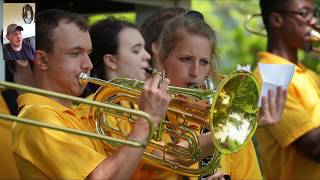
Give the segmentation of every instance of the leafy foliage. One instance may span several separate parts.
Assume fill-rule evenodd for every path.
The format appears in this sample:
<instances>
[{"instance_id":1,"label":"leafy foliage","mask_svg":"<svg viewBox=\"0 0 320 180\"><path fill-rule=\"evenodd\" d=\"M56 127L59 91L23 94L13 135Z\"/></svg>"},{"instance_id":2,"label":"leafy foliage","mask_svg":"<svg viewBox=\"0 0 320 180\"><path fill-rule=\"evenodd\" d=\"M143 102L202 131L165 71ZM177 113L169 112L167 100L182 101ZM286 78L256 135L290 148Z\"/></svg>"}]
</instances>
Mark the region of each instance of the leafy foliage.
<instances>
[{"instance_id":1,"label":"leafy foliage","mask_svg":"<svg viewBox=\"0 0 320 180\"><path fill-rule=\"evenodd\" d=\"M221 55L221 65L220 67L221 73L229 73L236 69L237 64L244 65L250 64L255 67L257 58L256 59L257 52L266 50L266 37L255 35L245 30L244 26L244 22L247 15L260 12L259 4L258 0L252 1L254 0L192 0L192 9L197 10L203 13L208 24L210 24L212 28L216 30L218 38L218 42ZM312 53L307 54L299 51L299 56L303 64L309 68L319 73L320 73L320 55ZM261 18L257 17L251 24L252 27L259 27L263 26ZM320 4L320 0L315 0L316 6Z\"/></svg>"},{"instance_id":2,"label":"leafy foliage","mask_svg":"<svg viewBox=\"0 0 320 180\"><path fill-rule=\"evenodd\" d=\"M107 18L111 16L115 17L116 18L125 20L130 22L135 23L136 17L136 13L132 12L128 12L130 13L105 13L92 15L87 17L88 23L90 26L99 21Z\"/></svg>"},{"instance_id":3,"label":"leafy foliage","mask_svg":"<svg viewBox=\"0 0 320 180\"><path fill-rule=\"evenodd\" d=\"M244 65L250 64L254 67L256 64L257 57L256 59L257 52L266 50L266 37L255 35L247 31L244 27L244 22L247 15L260 12L259 4L259 0L191 0L191 9L200 11L205 17L206 22L217 32L218 42L220 53L220 69L221 73L229 73L236 69L237 64ZM320 54L311 53L307 54L301 51L299 54L301 61L304 65L320 74ZM127 20L131 22L135 22L136 18L135 12L130 12L126 13L108 13L89 16L88 21L90 26L97 21L105 18L111 15L115 17ZM256 17L249 25L253 27L264 27L260 17ZM320 18L320 0L314 0L316 9L315 13L318 18Z\"/></svg>"}]
</instances>

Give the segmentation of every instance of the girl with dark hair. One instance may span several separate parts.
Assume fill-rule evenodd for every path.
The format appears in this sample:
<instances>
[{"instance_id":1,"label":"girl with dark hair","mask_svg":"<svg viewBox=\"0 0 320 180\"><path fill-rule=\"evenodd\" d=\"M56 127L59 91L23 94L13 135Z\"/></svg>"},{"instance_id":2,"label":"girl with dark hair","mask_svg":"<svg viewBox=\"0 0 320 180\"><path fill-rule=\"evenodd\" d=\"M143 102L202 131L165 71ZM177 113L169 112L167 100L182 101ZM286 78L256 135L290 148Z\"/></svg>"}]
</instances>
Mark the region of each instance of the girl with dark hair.
<instances>
[{"instance_id":1,"label":"girl with dark hair","mask_svg":"<svg viewBox=\"0 0 320 180\"><path fill-rule=\"evenodd\" d=\"M99 78L108 80L121 77L130 77L131 79L144 80L146 79L146 71L149 67L147 62L150 60L150 56L144 48L145 43L143 38L138 28L133 24L126 21L120 20L113 18L108 18L108 19L100 21L92 26L90 30L90 34L93 46L93 50L91 54L91 60L93 64L94 68L93 72L94 76Z\"/></svg>"}]
</instances>

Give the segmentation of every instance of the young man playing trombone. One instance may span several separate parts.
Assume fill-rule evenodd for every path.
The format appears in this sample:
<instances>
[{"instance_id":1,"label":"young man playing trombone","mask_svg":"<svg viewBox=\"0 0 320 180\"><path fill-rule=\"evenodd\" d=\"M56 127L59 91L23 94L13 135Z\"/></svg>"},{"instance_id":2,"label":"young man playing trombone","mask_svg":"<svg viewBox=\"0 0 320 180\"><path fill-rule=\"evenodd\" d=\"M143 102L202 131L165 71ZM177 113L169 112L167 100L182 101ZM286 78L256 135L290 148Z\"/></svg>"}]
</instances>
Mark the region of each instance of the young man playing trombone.
<instances>
[{"instance_id":1,"label":"young man playing trombone","mask_svg":"<svg viewBox=\"0 0 320 180\"><path fill-rule=\"evenodd\" d=\"M262 16L267 32L267 51L258 53L259 62L270 64L291 64L295 66L295 70L292 81L288 88L288 96L282 120L277 125L266 128L258 129L257 134L261 155L262 169L267 179L319 179L320 175L320 131L319 127L320 123L320 79L316 74L299 63L298 54L298 48L307 52L312 51L311 33L316 23L316 19L313 13L314 6L312 0L260 0L260 4ZM255 75L260 78L259 73L257 68Z\"/></svg>"},{"instance_id":2,"label":"young man playing trombone","mask_svg":"<svg viewBox=\"0 0 320 180\"><path fill-rule=\"evenodd\" d=\"M22 124L15 124L13 130L13 149L19 172L22 178L27 179L125 179L131 178L144 152L144 148L134 148L123 145L112 154L104 150L103 145L101 141L88 138L32 126L26 126ZM87 25L83 20L74 14L59 10L45 10L36 14L37 30L36 28L37 39L36 58L33 69L35 87L74 96L79 96L82 92L85 86L79 83L79 73L84 72L89 73L92 67L89 57L92 47ZM87 121L83 121L76 111L72 109L72 101L42 96L30 93L26 93L18 97L18 102L20 110L19 116L22 117L56 125L66 127L93 132L94 130ZM146 81L145 85L140 97L139 104L140 109L149 114L156 126L164 114L171 97L166 92L169 79L160 82L160 76L156 75ZM142 119L139 118L128 138L143 142L148 134L148 124Z\"/></svg>"}]
</instances>

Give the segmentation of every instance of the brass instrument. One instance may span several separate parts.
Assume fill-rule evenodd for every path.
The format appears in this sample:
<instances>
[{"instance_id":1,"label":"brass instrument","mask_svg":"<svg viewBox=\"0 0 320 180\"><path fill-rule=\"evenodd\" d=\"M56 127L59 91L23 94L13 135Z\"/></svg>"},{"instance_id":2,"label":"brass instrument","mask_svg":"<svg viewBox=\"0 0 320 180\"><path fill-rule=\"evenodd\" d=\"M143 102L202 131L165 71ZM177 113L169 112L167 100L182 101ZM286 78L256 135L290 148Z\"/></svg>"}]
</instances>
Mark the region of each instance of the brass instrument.
<instances>
[{"instance_id":1,"label":"brass instrument","mask_svg":"<svg viewBox=\"0 0 320 180\"><path fill-rule=\"evenodd\" d=\"M252 21L257 17L261 17L260 19L262 20L262 16L260 13L253 13L255 14L250 14L246 16L244 23L244 26L247 31L253 34L260 36L267 36L267 33L265 31L265 27L263 25L262 21L261 22L260 22L258 27L252 27Z\"/></svg>"},{"instance_id":2,"label":"brass instrument","mask_svg":"<svg viewBox=\"0 0 320 180\"><path fill-rule=\"evenodd\" d=\"M244 71L239 71L232 73L222 80L216 91L182 88L169 86L168 90L170 94L174 96L168 108L167 114L160 124L148 146L147 150L144 154L143 158L147 163L188 176L195 176L206 175L210 173L219 165L221 153L226 154L231 154L241 149L251 138L254 133L257 126L258 112L259 88L251 73ZM137 100L143 87L143 82L137 80L123 79L116 79L108 81L90 77L83 73L80 76L80 82L85 83L90 82L101 86L94 96L94 100L99 102L116 104L120 105L124 101L133 107L137 104ZM104 135L112 135L125 140L131 128L123 129L121 124L132 126L136 118L127 113L118 114L101 112L99 108L91 107L90 120L95 126L98 133ZM205 127L211 130L213 143L215 147L215 155L205 167L197 168L193 168L186 166L178 162L185 161L190 161L195 163L200 161L201 150L199 146L199 132L201 127ZM157 156L148 151L148 148L156 149L161 152L162 156ZM108 148L116 149L118 145L117 143L107 143ZM183 141L188 142L189 147L182 147L178 143ZM175 161L168 159L168 155L175 157Z\"/></svg>"},{"instance_id":3,"label":"brass instrument","mask_svg":"<svg viewBox=\"0 0 320 180\"><path fill-rule=\"evenodd\" d=\"M261 25L264 23L260 22L261 26L255 27L253 27L249 24L253 24L252 21L257 17L261 17L262 20L262 18L260 13L254 13L256 14L251 14L247 15L245 20L244 22L244 26L247 31L253 34L266 37L267 35L266 31L264 26ZM313 29L312 29L309 34L312 45L312 51L316 53L320 53L320 34L317 30Z\"/></svg>"},{"instance_id":4,"label":"brass instrument","mask_svg":"<svg viewBox=\"0 0 320 180\"><path fill-rule=\"evenodd\" d=\"M317 53L320 53L320 34L319 32L315 30L311 30L310 34L310 38L312 42L312 48L313 48L312 50Z\"/></svg>"},{"instance_id":5,"label":"brass instrument","mask_svg":"<svg viewBox=\"0 0 320 180\"><path fill-rule=\"evenodd\" d=\"M100 111L109 111L130 113L135 116L143 118L148 122L149 126L149 134L145 141L145 142L149 142L152 137L154 129L154 124L150 117L147 113L140 111L134 110L127 108L110 104L103 103L81 98L63 94L45 90L31 87L4 81L0 81L0 88L14 89L41 95L46 96L55 97L57 98L71 100L72 102L85 104L96 107L100 109ZM120 139L89 132L82 131L70 128L60 127L46 123L41 122L24 118L3 114L0 113L0 119L5 120L12 121L29 125L47 128L55 130L74 134L99 139L111 143L116 143L130 146L135 147L143 147L143 144L141 142L131 141L123 139Z\"/></svg>"}]
</instances>

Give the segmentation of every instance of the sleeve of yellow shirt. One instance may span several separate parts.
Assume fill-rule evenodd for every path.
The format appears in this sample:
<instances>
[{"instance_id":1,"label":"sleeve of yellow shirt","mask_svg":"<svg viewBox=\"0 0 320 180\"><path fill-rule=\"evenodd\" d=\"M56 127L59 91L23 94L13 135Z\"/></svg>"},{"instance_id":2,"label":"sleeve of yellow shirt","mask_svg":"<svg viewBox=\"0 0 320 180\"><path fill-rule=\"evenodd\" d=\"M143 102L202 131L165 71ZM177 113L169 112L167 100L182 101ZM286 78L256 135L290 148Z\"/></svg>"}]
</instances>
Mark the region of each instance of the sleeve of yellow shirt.
<instances>
[{"instance_id":1,"label":"sleeve of yellow shirt","mask_svg":"<svg viewBox=\"0 0 320 180\"><path fill-rule=\"evenodd\" d=\"M253 179L257 180L262 179L262 178L254 146L251 140L249 141L247 145L244 146L244 148L237 152L233 154L229 155L222 155L221 160L221 166L222 170L226 175L230 175L231 180L232 179Z\"/></svg>"},{"instance_id":2,"label":"sleeve of yellow shirt","mask_svg":"<svg viewBox=\"0 0 320 180\"><path fill-rule=\"evenodd\" d=\"M15 155L19 157L16 160L23 159L24 161L16 161L17 165L21 174L22 178L33 179L41 174L44 174L52 179L83 179L103 161L106 157L106 156L95 151L95 146L92 139L67 133L57 131L33 126L29 126L22 124L14 124L13 133L14 142L13 147ZM38 109L40 108L25 107L20 114L25 118L33 119L47 123L54 124L58 126L66 126L67 121L58 113L50 109L44 108ZM23 162L27 161L30 167L21 169L18 167L23 167L27 163ZM33 172L29 172L30 169L35 171ZM78 127L70 127L74 129Z\"/></svg>"},{"instance_id":3,"label":"sleeve of yellow shirt","mask_svg":"<svg viewBox=\"0 0 320 180\"><path fill-rule=\"evenodd\" d=\"M14 159L12 152L11 139L11 134L12 122L1 119L0 120L0 146L1 144L0 151L0 157L1 161L0 166L0 180L1 178L10 179L19 179L19 175L15 164ZM0 113L5 114L10 114L9 110L2 96L1 95L1 90L0 92Z\"/></svg>"},{"instance_id":4,"label":"sleeve of yellow shirt","mask_svg":"<svg viewBox=\"0 0 320 180\"><path fill-rule=\"evenodd\" d=\"M289 145L293 142L298 138L312 129L313 129L319 126L319 121L313 120L311 119L313 118L310 114L306 112L304 107L298 101L298 99L293 96L289 93L287 99L286 106L283 114L283 118L280 123L272 127L270 131L277 140L282 147ZM319 116L320 111L314 113L314 117Z\"/></svg>"}]
</instances>

